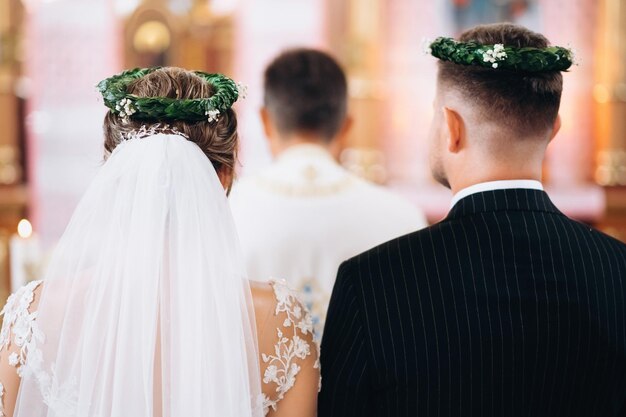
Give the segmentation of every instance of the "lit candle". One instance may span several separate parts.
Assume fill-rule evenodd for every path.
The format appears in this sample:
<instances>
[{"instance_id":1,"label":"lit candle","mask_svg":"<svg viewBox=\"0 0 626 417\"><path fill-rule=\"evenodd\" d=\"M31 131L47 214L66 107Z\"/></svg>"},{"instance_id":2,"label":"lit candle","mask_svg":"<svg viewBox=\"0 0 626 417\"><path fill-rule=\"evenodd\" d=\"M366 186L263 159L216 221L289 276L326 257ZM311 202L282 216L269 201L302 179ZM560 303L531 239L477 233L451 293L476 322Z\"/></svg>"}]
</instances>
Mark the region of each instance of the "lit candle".
<instances>
[{"instance_id":1,"label":"lit candle","mask_svg":"<svg viewBox=\"0 0 626 417\"><path fill-rule=\"evenodd\" d=\"M30 281L38 278L38 271L41 252L38 237L33 232L32 224L27 219L23 219L18 223L17 234L11 237L10 246L11 282L11 291L14 292Z\"/></svg>"}]
</instances>

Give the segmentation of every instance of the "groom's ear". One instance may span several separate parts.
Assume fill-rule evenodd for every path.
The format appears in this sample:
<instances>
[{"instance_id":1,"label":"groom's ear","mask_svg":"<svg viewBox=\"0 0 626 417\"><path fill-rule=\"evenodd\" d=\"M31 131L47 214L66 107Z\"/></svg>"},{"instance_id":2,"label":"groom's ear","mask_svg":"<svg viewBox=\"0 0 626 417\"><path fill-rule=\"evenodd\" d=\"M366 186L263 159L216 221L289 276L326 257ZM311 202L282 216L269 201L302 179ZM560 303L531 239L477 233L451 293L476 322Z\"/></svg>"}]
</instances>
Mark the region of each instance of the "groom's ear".
<instances>
[{"instance_id":1,"label":"groom's ear","mask_svg":"<svg viewBox=\"0 0 626 417\"><path fill-rule=\"evenodd\" d=\"M453 153L457 153L463 148L463 119L457 111L451 108L443 106L443 112L445 121L445 125L447 133L446 138L447 141L446 146L449 152Z\"/></svg>"}]
</instances>

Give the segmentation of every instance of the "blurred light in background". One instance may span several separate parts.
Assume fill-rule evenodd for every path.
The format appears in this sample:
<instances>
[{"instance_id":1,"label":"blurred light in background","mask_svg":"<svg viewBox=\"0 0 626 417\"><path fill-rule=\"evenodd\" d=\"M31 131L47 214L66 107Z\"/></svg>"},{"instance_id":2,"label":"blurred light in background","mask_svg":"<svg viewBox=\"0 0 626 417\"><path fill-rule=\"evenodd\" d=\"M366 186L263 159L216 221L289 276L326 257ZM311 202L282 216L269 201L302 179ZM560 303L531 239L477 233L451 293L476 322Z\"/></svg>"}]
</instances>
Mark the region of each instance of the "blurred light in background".
<instances>
[{"instance_id":1,"label":"blurred light in background","mask_svg":"<svg viewBox=\"0 0 626 417\"><path fill-rule=\"evenodd\" d=\"M160 54L164 52L169 48L171 41L171 37L170 32L166 25L158 21L148 21L141 24L133 36L133 46L136 51L140 53Z\"/></svg>"},{"instance_id":2,"label":"blurred light in background","mask_svg":"<svg viewBox=\"0 0 626 417\"><path fill-rule=\"evenodd\" d=\"M7 280L7 261L2 251L20 219L28 215L47 249L56 242L79 198L102 162L102 119L106 111L94 87L98 81L125 68L156 65L172 65L228 74L250 86L247 100L237 105L242 146L240 175L251 174L268 163L269 157L258 114L262 99L262 75L265 65L282 49L298 46L318 47L332 52L343 64L349 76L351 110L356 122L341 161L359 174L397 189L425 209L432 222L444 216L451 194L430 179L426 142L432 111L436 68L435 60L422 54L422 39L456 34L474 24L507 20L517 22L544 33L555 44L574 47L580 63L566 74L562 108L563 130L550 147L545 169L547 185L557 204L569 214L624 238L626 231L626 175L623 168L626 163L626 8L620 0L146 0L1 0L0 13L0 283Z\"/></svg>"}]
</instances>

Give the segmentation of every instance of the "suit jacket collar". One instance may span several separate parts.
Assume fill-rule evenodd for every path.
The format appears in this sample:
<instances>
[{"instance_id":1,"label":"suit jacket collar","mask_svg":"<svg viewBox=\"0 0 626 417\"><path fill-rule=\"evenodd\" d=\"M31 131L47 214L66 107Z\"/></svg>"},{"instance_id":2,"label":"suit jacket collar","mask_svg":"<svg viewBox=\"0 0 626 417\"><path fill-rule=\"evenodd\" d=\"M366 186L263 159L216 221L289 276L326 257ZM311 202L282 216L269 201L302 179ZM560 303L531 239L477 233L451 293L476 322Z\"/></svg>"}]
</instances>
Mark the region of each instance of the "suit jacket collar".
<instances>
[{"instance_id":1,"label":"suit jacket collar","mask_svg":"<svg viewBox=\"0 0 626 417\"><path fill-rule=\"evenodd\" d=\"M479 213L502 211L530 211L556 213L561 213L552 202L545 191L529 189L504 189L487 191L470 195L458 201L448 214L447 219L453 219Z\"/></svg>"}]
</instances>

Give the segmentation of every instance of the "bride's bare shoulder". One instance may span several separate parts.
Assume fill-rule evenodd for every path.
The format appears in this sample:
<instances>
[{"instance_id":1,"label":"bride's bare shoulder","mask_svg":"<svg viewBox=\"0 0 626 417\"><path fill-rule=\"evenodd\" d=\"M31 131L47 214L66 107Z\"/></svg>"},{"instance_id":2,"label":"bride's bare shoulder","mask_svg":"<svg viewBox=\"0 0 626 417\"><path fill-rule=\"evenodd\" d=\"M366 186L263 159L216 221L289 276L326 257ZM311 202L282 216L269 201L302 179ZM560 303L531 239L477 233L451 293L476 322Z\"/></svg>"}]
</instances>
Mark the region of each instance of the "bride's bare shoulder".
<instances>
[{"instance_id":1,"label":"bride's bare shoulder","mask_svg":"<svg viewBox=\"0 0 626 417\"><path fill-rule=\"evenodd\" d=\"M271 283L267 282L253 281L249 281L254 303L256 304L257 302L261 304L264 303L271 303L275 301L274 293L273 288Z\"/></svg>"},{"instance_id":2,"label":"bride's bare shoulder","mask_svg":"<svg viewBox=\"0 0 626 417\"><path fill-rule=\"evenodd\" d=\"M272 285L268 282L250 281L250 286L253 302L255 312L256 324L258 335L260 337L264 334L266 329L268 320L272 317L272 313L275 311L276 299Z\"/></svg>"},{"instance_id":3,"label":"bride's bare shoulder","mask_svg":"<svg viewBox=\"0 0 626 417\"><path fill-rule=\"evenodd\" d=\"M263 378L264 407L268 416L277 417L297 415L302 416L315 416L317 391L319 387L318 349L313 339L313 330L312 319L305 307L300 301L297 294L283 280L273 280L268 283L250 283L255 309L261 370Z\"/></svg>"},{"instance_id":4,"label":"bride's bare shoulder","mask_svg":"<svg viewBox=\"0 0 626 417\"><path fill-rule=\"evenodd\" d=\"M33 281L22 287L9 297L0 314L3 315L2 326L0 333L0 415L12 416L20 383L20 368L26 363L27 355L36 344L43 341L35 323L36 314L43 286L42 281Z\"/></svg>"},{"instance_id":5,"label":"bride's bare shoulder","mask_svg":"<svg viewBox=\"0 0 626 417\"><path fill-rule=\"evenodd\" d=\"M276 299L275 297L273 288L271 284L267 282L250 281L250 286L254 307L257 314L260 312L267 312L268 310L272 310L276 303Z\"/></svg>"}]
</instances>

